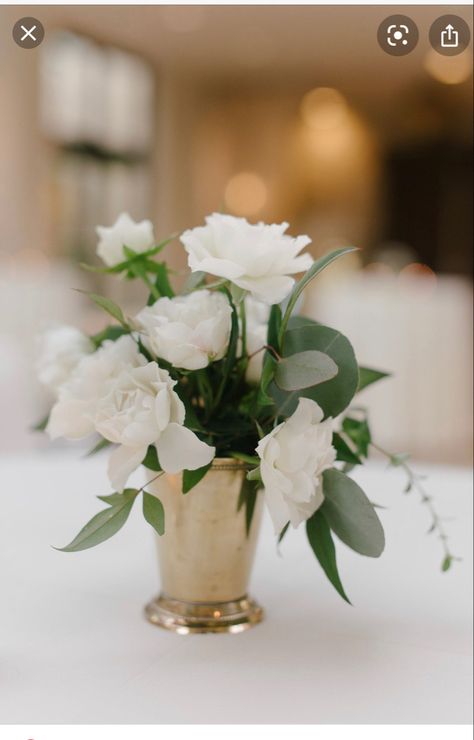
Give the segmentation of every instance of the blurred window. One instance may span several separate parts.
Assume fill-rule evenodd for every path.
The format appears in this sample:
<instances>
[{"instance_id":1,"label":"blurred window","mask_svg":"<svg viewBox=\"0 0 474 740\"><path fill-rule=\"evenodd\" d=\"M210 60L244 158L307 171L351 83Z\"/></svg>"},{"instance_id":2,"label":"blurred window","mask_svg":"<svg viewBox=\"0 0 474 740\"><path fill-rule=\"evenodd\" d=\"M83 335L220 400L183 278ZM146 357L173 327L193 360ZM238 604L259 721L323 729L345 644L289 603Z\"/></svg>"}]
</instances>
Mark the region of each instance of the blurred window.
<instances>
[{"instance_id":1,"label":"blurred window","mask_svg":"<svg viewBox=\"0 0 474 740\"><path fill-rule=\"evenodd\" d=\"M154 83L152 68L138 56L111 46L101 45L90 39L67 31L61 31L42 45L40 76L40 107L43 132L53 148L51 180L53 221L56 225L55 241L74 258L89 258L95 244L95 224L111 224L122 210L128 210L134 218L139 219L149 215L151 198L150 164L154 126Z\"/></svg>"}]
</instances>

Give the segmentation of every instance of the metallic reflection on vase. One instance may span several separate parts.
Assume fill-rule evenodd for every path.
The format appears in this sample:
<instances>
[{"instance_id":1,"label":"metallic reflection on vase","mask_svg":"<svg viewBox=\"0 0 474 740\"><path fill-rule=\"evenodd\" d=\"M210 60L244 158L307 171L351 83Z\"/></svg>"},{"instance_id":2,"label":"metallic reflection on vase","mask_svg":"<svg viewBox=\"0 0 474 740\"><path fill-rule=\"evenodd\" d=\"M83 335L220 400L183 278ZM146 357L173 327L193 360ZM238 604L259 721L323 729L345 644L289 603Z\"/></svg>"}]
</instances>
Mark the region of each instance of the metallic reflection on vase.
<instances>
[{"instance_id":1,"label":"metallic reflection on vase","mask_svg":"<svg viewBox=\"0 0 474 740\"><path fill-rule=\"evenodd\" d=\"M186 495L181 494L181 474L162 476L147 488L159 497L165 509L165 535L157 537L159 566L162 590L159 596L147 605L145 611L147 618L154 624L184 634L192 632L239 632L261 621L263 616L262 608L247 596L248 583L254 558L262 511L262 493L257 494L248 536L246 529L246 504L242 505L242 487L246 485L246 465L230 458L216 459L205 477Z\"/></svg>"}]
</instances>

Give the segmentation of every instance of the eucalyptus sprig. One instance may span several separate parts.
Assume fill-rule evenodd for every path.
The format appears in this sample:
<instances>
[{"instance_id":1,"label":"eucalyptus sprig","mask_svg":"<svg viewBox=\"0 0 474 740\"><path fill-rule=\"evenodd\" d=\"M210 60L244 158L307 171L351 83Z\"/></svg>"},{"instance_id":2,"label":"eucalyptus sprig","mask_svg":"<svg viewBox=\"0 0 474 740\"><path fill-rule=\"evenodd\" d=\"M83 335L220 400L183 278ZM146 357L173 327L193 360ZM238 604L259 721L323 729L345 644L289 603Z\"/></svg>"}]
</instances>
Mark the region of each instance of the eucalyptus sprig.
<instances>
[{"instance_id":1,"label":"eucalyptus sprig","mask_svg":"<svg viewBox=\"0 0 474 740\"><path fill-rule=\"evenodd\" d=\"M441 565L441 570L445 572L450 569L451 565L456 561L461 561L462 559L452 553L448 544L449 539L443 524L442 519L437 512L433 501L433 497L427 493L421 481L425 478L414 471L408 462L409 456L404 453L390 453L379 445L371 441L371 446L386 457L387 457L391 466L401 468L405 473L407 477L407 483L403 492L408 493L413 490L419 494L422 504L425 505L431 518L431 523L427 533L430 534L436 534L442 545L444 556Z\"/></svg>"}]
</instances>

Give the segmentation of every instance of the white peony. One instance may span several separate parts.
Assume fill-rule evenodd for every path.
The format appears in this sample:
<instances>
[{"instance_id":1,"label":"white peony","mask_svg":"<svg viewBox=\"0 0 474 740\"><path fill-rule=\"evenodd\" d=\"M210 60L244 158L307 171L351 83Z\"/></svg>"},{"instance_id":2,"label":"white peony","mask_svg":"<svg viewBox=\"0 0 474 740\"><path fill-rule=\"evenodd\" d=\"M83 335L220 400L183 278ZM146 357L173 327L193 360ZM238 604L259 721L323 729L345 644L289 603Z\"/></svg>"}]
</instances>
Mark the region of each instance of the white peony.
<instances>
[{"instance_id":1,"label":"white peony","mask_svg":"<svg viewBox=\"0 0 474 740\"><path fill-rule=\"evenodd\" d=\"M261 223L254 225L250 224L243 218L215 213L206 218L206 225L185 231L181 236L181 240L188 254L188 263L192 271L202 271L220 277L226 278L242 289L248 291L255 297L270 305L281 302L290 292L294 284L294 280L290 275L306 270L312 265L312 259L309 254L299 255L300 251L312 241L306 236L290 237L284 233L288 227L287 223L267 225Z\"/></svg>"},{"instance_id":2,"label":"white peony","mask_svg":"<svg viewBox=\"0 0 474 740\"><path fill-rule=\"evenodd\" d=\"M173 298L160 298L151 306L144 308L135 319L144 332L144 344L152 350L158 357L170 362L173 366L190 370L195 370L206 367L210 362L221 359L224 355L228 346L231 324L231 308L228 300L222 293L214 292L203 289L190 294Z\"/></svg>"},{"instance_id":3,"label":"white peony","mask_svg":"<svg viewBox=\"0 0 474 740\"><path fill-rule=\"evenodd\" d=\"M105 438L119 446L111 455L109 462L109 478L115 489L122 491L131 472L139 466L145 456L149 445L155 444L161 468L168 473L176 473L186 469L193 470L211 463L216 449L202 442L192 431L183 426L185 415L184 405L173 389L175 383L166 370L160 368L154 361L142 367L125 368L109 385L107 394L98 401L95 419L95 428Z\"/></svg>"},{"instance_id":4,"label":"white peony","mask_svg":"<svg viewBox=\"0 0 474 740\"><path fill-rule=\"evenodd\" d=\"M298 406L294 414L259 441L256 451L261 460L260 471L265 491L265 500L274 525L275 533L279 534L289 521L295 528L310 517L323 504L322 473L333 466L336 456L332 443L332 434L333 420L329 418L322 422L323 413L318 404L310 399L300 398Z\"/></svg>"},{"instance_id":5,"label":"white peony","mask_svg":"<svg viewBox=\"0 0 474 740\"><path fill-rule=\"evenodd\" d=\"M57 395L59 388L70 376L72 372L82 358L94 351L94 343L78 329L71 326L61 325L50 328L43 332L40 338L40 349L37 363L38 377L41 383Z\"/></svg>"},{"instance_id":6,"label":"white peony","mask_svg":"<svg viewBox=\"0 0 474 740\"><path fill-rule=\"evenodd\" d=\"M58 398L51 411L46 430L52 440L61 437L76 439L84 437L95 431L95 417L98 401L108 391L108 383L126 367L135 367L146 364L146 360L138 351L136 344L129 335L121 337L116 341L107 341L94 353L86 356L78 363L67 381L59 389Z\"/></svg>"},{"instance_id":7,"label":"white peony","mask_svg":"<svg viewBox=\"0 0 474 740\"><path fill-rule=\"evenodd\" d=\"M126 258L123 247L126 246L139 253L144 252L152 248L155 244L152 223L148 220L144 220L140 222L134 222L131 218L128 213L122 213L111 227L98 226L96 230L100 239L97 248L97 255L104 261L107 266L111 267L123 262Z\"/></svg>"}]
</instances>

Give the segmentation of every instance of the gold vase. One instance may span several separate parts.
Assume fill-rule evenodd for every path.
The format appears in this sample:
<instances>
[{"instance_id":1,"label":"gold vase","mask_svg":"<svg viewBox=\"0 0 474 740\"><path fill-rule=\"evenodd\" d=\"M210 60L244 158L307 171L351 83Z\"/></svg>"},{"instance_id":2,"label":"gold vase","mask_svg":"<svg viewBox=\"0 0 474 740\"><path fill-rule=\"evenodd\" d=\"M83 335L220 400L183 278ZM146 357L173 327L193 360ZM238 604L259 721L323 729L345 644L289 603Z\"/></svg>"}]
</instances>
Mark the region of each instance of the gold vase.
<instances>
[{"instance_id":1,"label":"gold vase","mask_svg":"<svg viewBox=\"0 0 474 740\"><path fill-rule=\"evenodd\" d=\"M161 593L145 607L145 615L155 625L183 634L199 632L240 632L261 621L263 617L263 609L247 595L248 582L253 563L262 510L262 494L257 495L250 528L247 534L245 505L239 507L246 470L245 465L231 458L220 458L215 460L205 477L186 495L181 493L181 474L163 476L151 483L149 489L159 497L165 509L165 534L157 539L159 568L161 579Z\"/></svg>"}]
</instances>

